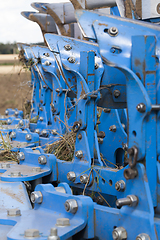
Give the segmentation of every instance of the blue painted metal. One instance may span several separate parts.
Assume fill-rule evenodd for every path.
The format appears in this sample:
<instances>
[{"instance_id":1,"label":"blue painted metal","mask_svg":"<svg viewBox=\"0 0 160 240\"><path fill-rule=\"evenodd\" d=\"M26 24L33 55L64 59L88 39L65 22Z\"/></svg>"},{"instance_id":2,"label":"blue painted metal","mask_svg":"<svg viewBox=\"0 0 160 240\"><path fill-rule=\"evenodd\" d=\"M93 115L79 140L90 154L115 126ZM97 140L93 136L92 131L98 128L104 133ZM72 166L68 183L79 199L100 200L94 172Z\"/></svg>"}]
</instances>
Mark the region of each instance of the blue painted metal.
<instances>
[{"instance_id":1,"label":"blue painted metal","mask_svg":"<svg viewBox=\"0 0 160 240\"><path fill-rule=\"evenodd\" d=\"M3 137L8 131L12 136L15 131L15 137L11 139L12 151L19 152L18 156L22 156L17 163L10 163L9 168L5 161L0 166L0 225L5 226L2 232L2 236L7 236L7 239L17 240L26 239L25 230L34 228L38 230L40 235L34 239L48 240L51 227L56 227L59 239L67 239L73 236L77 239L86 239L97 238L102 240L106 239L113 240L113 233L122 227L126 232L128 240L138 239L139 234L144 235L142 239L150 240L160 239L160 206L159 197L160 193L159 138L159 113L160 109L159 78L159 26L134 20L123 19L113 15L104 16L95 12L78 10L76 15L83 33L90 41L85 41L49 34L44 35L48 47L19 44L19 48L24 51L24 57L31 70L31 81L33 88L31 118L38 118L37 122L32 123L24 119L24 127L14 128L19 119L11 118L13 122L10 129L3 129ZM64 134L70 132L73 127L76 137L73 159L69 161L57 159L55 155L46 153L46 146L64 137ZM34 204L32 209L28 201L27 191L40 191L42 195L41 202ZM76 212L66 212L65 201L71 199L78 202ZM22 216L7 216L6 207L11 208L20 207ZM118 208L117 200L123 202L130 198L126 196L134 196L138 201L134 204L128 204ZM57 218L68 218L71 224L63 228L57 225ZM24 200L24 205L18 197L21 193ZM36 8L41 8L41 4L35 3ZM31 135L31 140L26 139L27 134ZM112 13L117 15L116 11L112 8ZM117 186L122 182L123 188ZM12 206L10 196L14 199ZM117 239L127 239L121 236ZM6 206L2 207L4 200ZM40 162L42 157L45 162ZM44 137L43 133L44 129L46 133ZM71 173L74 177L70 178Z\"/></svg>"}]
</instances>

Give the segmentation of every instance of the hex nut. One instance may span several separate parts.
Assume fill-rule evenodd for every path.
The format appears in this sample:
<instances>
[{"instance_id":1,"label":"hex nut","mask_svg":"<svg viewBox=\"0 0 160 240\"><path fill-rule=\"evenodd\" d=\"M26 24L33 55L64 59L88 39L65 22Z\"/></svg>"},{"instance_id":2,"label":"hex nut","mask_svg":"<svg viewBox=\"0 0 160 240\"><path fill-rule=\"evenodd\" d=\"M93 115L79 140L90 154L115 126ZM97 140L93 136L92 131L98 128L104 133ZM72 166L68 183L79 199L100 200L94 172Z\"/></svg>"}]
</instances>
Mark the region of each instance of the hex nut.
<instances>
[{"instance_id":1,"label":"hex nut","mask_svg":"<svg viewBox=\"0 0 160 240\"><path fill-rule=\"evenodd\" d=\"M54 129L50 132L54 135L57 135L57 133L56 129Z\"/></svg>"},{"instance_id":2,"label":"hex nut","mask_svg":"<svg viewBox=\"0 0 160 240\"><path fill-rule=\"evenodd\" d=\"M84 184L86 184L87 183L89 178L88 174L84 174L80 176L80 182Z\"/></svg>"},{"instance_id":3,"label":"hex nut","mask_svg":"<svg viewBox=\"0 0 160 240\"><path fill-rule=\"evenodd\" d=\"M35 191L31 193L30 198L32 203L40 203L38 204L42 203L43 199L43 196L41 192L39 191Z\"/></svg>"},{"instance_id":4,"label":"hex nut","mask_svg":"<svg viewBox=\"0 0 160 240\"><path fill-rule=\"evenodd\" d=\"M11 208L13 209L8 209L7 211L7 215L10 216L21 216L21 212L20 209L16 208Z\"/></svg>"},{"instance_id":5,"label":"hex nut","mask_svg":"<svg viewBox=\"0 0 160 240\"><path fill-rule=\"evenodd\" d=\"M66 51L69 51L73 48L68 44L64 46L64 47Z\"/></svg>"},{"instance_id":6,"label":"hex nut","mask_svg":"<svg viewBox=\"0 0 160 240\"><path fill-rule=\"evenodd\" d=\"M66 226L70 226L70 222L69 218L58 218L56 224L58 226L65 227Z\"/></svg>"},{"instance_id":7,"label":"hex nut","mask_svg":"<svg viewBox=\"0 0 160 240\"><path fill-rule=\"evenodd\" d=\"M77 212L78 208L78 204L76 200L72 199L68 199L65 203L65 210L68 212L75 214Z\"/></svg>"},{"instance_id":8,"label":"hex nut","mask_svg":"<svg viewBox=\"0 0 160 240\"><path fill-rule=\"evenodd\" d=\"M117 36L118 34L118 29L116 27L113 27L109 28L108 32L110 36Z\"/></svg>"},{"instance_id":9,"label":"hex nut","mask_svg":"<svg viewBox=\"0 0 160 240\"><path fill-rule=\"evenodd\" d=\"M6 116L10 113L9 112L8 110L5 110L5 114Z\"/></svg>"},{"instance_id":10,"label":"hex nut","mask_svg":"<svg viewBox=\"0 0 160 240\"><path fill-rule=\"evenodd\" d=\"M32 171L38 173L36 172L41 172L41 167L34 167L33 166Z\"/></svg>"},{"instance_id":11,"label":"hex nut","mask_svg":"<svg viewBox=\"0 0 160 240\"><path fill-rule=\"evenodd\" d=\"M1 163L1 168L10 168L10 164L8 163Z\"/></svg>"},{"instance_id":12,"label":"hex nut","mask_svg":"<svg viewBox=\"0 0 160 240\"><path fill-rule=\"evenodd\" d=\"M81 159L83 156L83 152L80 150L76 152L75 155L77 158Z\"/></svg>"},{"instance_id":13,"label":"hex nut","mask_svg":"<svg viewBox=\"0 0 160 240\"><path fill-rule=\"evenodd\" d=\"M38 159L39 164L46 164L47 162L46 156L42 155L43 156L39 156Z\"/></svg>"},{"instance_id":14,"label":"hex nut","mask_svg":"<svg viewBox=\"0 0 160 240\"><path fill-rule=\"evenodd\" d=\"M127 239L127 233L125 229L126 228L120 227L118 227L114 229L112 233L112 236L114 240L123 240Z\"/></svg>"},{"instance_id":15,"label":"hex nut","mask_svg":"<svg viewBox=\"0 0 160 240\"><path fill-rule=\"evenodd\" d=\"M116 182L115 185L115 189L120 192L121 190L121 192L125 190L125 182L122 180L120 180Z\"/></svg>"},{"instance_id":16,"label":"hex nut","mask_svg":"<svg viewBox=\"0 0 160 240\"><path fill-rule=\"evenodd\" d=\"M24 234L25 238L35 238L40 237L39 232L39 230L37 229L28 229L26 230L25 230Z\"/></svg>"},{"instance_id":17,"label":"hex nut","mask_svg":"<svg viewBox=\"0 0 160 240\"><path fill-rule=\"evenodd\" d=\"M40 134L40 130L39 129L35 129L35 131L34 132L38 134Z\"/></svg>"},{"instance_id":18,"label":"hex nut","mask_svg":"<svg viewBox=\"0 0 160 240\"><path fill-rule=\"evenodd\" d=\"M17 159L20 161L26 160L25 159L25 154L23 152L19 152L17 155Z\"/></svg>"},{"instance_id":19,"label":"hex nut","mask_svg":"<svg viewBox=\"0 0 160 240\"><path fill-rule=\"evenodd\" d=\"M136 240L151 240L150 236L148 234L143 233L139 234L136 238Z\"/></svg>"},{"instance_id":20,"label":"hex nut","mask_svg":"<svg viewBox=\"0 0 160 240\"><path fill-rule=\"evenodd\" d=\"M17 111L15 111L14 115L17 117L19 114L19 112Z\"/></svg>"},{"instance_id":21,"label":"hex nut","mask_svg":"<svg viewBox=\"0 0 160 240\"><path fill-rule=\"evenodd\" d=\"M39 120L42 121L43 121L43 117L40 117Z\"/></svg>"},{"instance_id":22,"label":"hex nut","mask_svg":"<svg viewBox=\"0 0 160 240\"><path fill-rule=\"evenodd\" d=\"M57 228L53 227L55 228L51 228L50 231L50 236L48 236L47 240L59 240L60 238L58 236L57 232Z\"/></svg>"},{"instance_id":23,"label":"hex nut","mask_svg":"<svg viewBox=\"0 0 160 240\"><path fill-rule=\"evenodd\" d=\"M74 182L76 178L76 174L73 172L71 171L67 173L67 179L70 181Z\"/></svg>"},{"instance_id":24,"label":"hex nut","mask_svg":"<svg viewBox=\"0 0 160 240\"><path fill-rule=\"evenodd\" d=\"M19 126L23 126L24 124L23 120L20 120L18 124Z\"/></svg>"},{"instance_id":25,"label":"hex nut","mask_svg":"<svg viewBox=\"0 0 160 240\"><path fill-rule=\"evenodd\" d=\"M25 137L27 141L31 141L32 139L32 138L31 134L26 134L26 136Z\"/></svg>"},{"instance_id":26,"label":"hex nut","mask_svg":"<svg viewBox=\"0 0 160 240\"><path fill-rule=\"evenodd\" d=\"M10 138L12 139L16 138L16 132L12 131L10 134Z\"/></svg>"},{"instance_id":27,"label":"hex nut","mask_svg":"<svg viewBox=\"0 0 160 240\"><path fill-rule=\"evenodd\" d=\"M17 171L13 171L15 172L11 172L10 175L12 177L21 177L21 172Z\"/></svg>"},{"instance_id":28,"label":"hex nut","mask_svg":"<svg viewBox=\"0 0 160 240\"><path fill-rule=\"evenodd\" d=\"M10 125L12 121L10 120L12 119L7 119L7 124Z\"/></svg>"},{"instance_id":29,"label":"hex nut","mask_svg":"<svg viewBox=\"0 0 160 240\"><path fill-rule=\"evenodd\" d=\"M77 60L73 57L69 57L68 59L69 63L75 63L76 61Z\"/></svg>"}]
</instances>

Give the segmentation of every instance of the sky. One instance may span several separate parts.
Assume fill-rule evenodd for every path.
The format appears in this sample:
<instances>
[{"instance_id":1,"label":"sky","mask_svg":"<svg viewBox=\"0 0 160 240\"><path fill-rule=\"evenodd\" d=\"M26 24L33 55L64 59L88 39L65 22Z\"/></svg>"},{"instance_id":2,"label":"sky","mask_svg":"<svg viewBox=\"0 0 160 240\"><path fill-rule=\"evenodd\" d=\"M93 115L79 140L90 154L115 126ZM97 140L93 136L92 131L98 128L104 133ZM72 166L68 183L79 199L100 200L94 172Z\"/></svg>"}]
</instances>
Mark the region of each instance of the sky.
<instances>
[{"instance_id":1,"label":"sky","mask_svg":"<svg viewBox=\"0 0 160 240\"><path fill-rule=\"evenodd\" d=\"M0 2L0 8L1 12L0 17L0 42L5 43L9 42L11 43L15 41L15 42L34 43L39 42L43 42L43 39L40 28L37 23L28 20L21 15L22 10L23 11L37 11L29 5L33 2L45 2L49 3L67 1L65 0L46 0L48 1L42 0L36 0L38 1L30 0L5 0Z\"/></svg>"}]
</instances>

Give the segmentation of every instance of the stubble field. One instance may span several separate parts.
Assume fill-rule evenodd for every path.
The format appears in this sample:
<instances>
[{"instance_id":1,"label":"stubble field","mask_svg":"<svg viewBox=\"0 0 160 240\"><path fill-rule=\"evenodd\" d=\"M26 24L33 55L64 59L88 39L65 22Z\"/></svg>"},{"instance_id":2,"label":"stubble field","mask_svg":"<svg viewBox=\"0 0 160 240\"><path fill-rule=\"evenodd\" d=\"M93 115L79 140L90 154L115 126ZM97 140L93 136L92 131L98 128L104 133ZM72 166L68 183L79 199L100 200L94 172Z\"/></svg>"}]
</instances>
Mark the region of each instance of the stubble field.
<instances>
[{"instance_id":1,"label":"stubble field","mask_svg":"<svg viewBox=\"0 0 160 240\"><path fill-rule=\"evenodd\" d=\"M4 114L5 109L8 108L14 108L23 109L25 100L30 100L31 96L31 90L28 85L28 81L30 81L30 72L25 70L19 62L18 57L18 55L0 55L0 114Z\"/></svg>"}]
</instances>

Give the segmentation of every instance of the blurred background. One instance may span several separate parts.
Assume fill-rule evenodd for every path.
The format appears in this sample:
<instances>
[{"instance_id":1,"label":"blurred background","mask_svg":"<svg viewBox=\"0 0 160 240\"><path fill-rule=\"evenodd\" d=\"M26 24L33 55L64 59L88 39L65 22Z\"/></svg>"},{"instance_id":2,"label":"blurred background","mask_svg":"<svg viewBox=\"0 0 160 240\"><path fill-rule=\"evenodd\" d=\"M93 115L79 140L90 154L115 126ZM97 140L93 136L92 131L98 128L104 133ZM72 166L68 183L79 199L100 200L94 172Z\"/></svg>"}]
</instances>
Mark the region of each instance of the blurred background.
<instances>
[{"instance_id":1,"label":"blurred background","mask_svg":"<svg viewBox=\"0 0 160 240\"><path fill-rule=\"evenodd\" d=\"M14 108L23 109L25 102L31 98L31 90L28 85L28 83L30 80L30 70L26 69L19 63L18 56L18 51L17 47L16 42L31 43L35 44L39 43L43 43L43 38L38 24L28 20L24 18L21 14L22 11L37 11L29 5L35 0L8 0L4 1L1 1L0 7L1 11L0 32L0 114L4 114L5 108ZM46 3L53 3L55 0L47 0ZM56 2L63 2L63 0L56 0ZM41 0L37 2L46 2Z\"/></svg>"}]
</instances>

